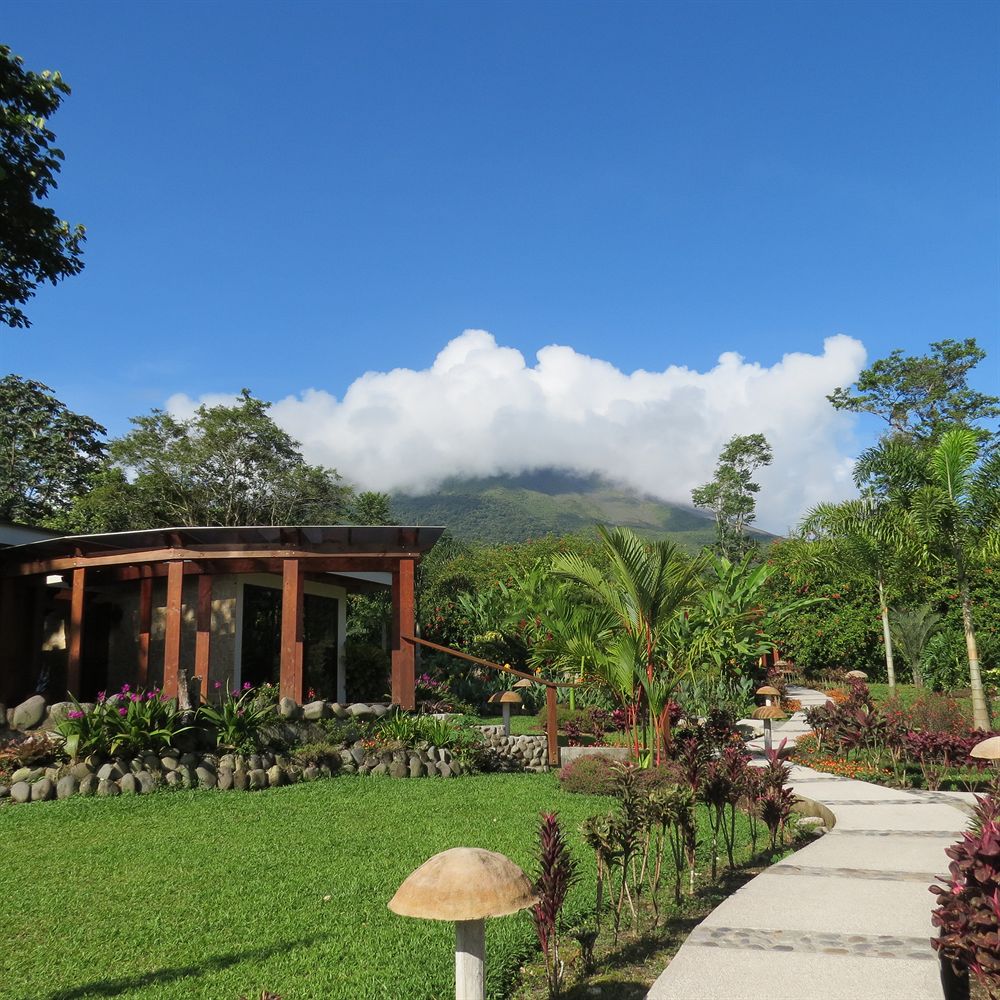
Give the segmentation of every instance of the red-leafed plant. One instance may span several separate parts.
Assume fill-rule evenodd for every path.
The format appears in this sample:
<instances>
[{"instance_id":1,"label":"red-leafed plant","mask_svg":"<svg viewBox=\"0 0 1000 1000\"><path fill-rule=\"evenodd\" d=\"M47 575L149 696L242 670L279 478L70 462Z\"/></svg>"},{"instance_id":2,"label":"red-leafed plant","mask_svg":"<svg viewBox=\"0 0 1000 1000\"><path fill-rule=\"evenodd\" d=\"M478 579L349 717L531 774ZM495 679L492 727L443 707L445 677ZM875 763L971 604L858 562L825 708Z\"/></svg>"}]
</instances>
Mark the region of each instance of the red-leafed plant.
<instances>
[{"instance_id":1,"label":"red-leafed plant","mask_svg":"<svg viewBox=\"0 0 1000 1000\"><path fill-rule=\"evenodd\" d=\"M547 980L550 998L559 996L563 967L559 952L559 918L567 893L578 877L576 862L571 856L555 813L543 813L539 829L539 873L534 886L540 901L532 908L536 932L545 960Z\"/></svg>"},{"instance_id":2,"label":"red-leafed plant","mask_svg":"<svg viewBox=\"0 0 1000 1000\"><path fill-rule=\"evenodd\" d=\"M958 973L970 973L978 979L991 997L1000 997L1000 802L991 795L977 797L976 820L973 830L962 835L961 841L945 851L950 858L949 875L939 877L943 885L934 885L929 888L938 898L938 904L932 916L933 925L941 928L940 936L931 943Z\"/></svg>"},{"instance_id":3,"label":"red-leafed plant","mask_svg":"<svg viewBox=\"0 0 1000 1000\"><path fill-rule=\"evenodd\" d=\"M794 796L789 786L790 767L780 757L788 740L782 740L778 747L767 752L768 763L763 770L759 801L760 815L769 830L772 850L776 849L779 833L783 836L786 823L791 814L794 801Z\"/></svg>"}]
</instances>

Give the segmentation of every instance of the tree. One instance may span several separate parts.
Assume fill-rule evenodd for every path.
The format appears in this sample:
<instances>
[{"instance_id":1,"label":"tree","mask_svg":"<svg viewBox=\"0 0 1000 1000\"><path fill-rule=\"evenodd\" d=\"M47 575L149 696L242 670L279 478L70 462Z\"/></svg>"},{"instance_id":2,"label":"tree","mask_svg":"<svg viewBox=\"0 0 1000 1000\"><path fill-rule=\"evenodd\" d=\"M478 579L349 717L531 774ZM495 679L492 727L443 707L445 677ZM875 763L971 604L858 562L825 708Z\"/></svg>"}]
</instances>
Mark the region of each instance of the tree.
<instances>
[{"instance_id":1,"label":"tree","mask_svg":"<svg viewBox=\"0 0 1000 1000\"><path fill-rule=\"evenodd\" d=\"M679 679L676 671L678 664L667 655L666 632L674 616L689 604L702 585L699 575L705 559L686 559L672 543L662 540L647 543L627 528L606 529L598 527L607 568L572 552L556 557L551 564L553 573L578 585L601 613L606 624L599 639L601 655L593 667L609 676L615 689L641 691L652 723L654 750L657 761L669 737L669 701ZM633 724L642 707L637 701L632 707ZM636 683L624 683L630 673Z\"/></svg>"},{"instance_id":2,"label":"tree","mask_svg":"<svg viewBox=\"0 0 1000 1000\"><path fill-rule=\"evenodd\" d=\"M895 686L893 639L890 624L887 591L890 579L903 561L908 539L898 510L885 500L870 493L862 497L837 504L827 503L818 505L807 514L801 526L803 533L817 540L836 540L842 544L825 550L817 549L816 554L819 559L824 557L847 561L873 584L878 600L883 631L886 670L890 688Z\"/></svg>"},{"instance_id":3,"label":"tree","mask_svg":"<svg viewBox=\"0 0 1000 1000\"><path fill-rule=\"evenodd\" d=\"M995 452L986 458L976 432L964 426L945 431L933 448L927 449L906 440L883 441L867 458L870 466L888 486L888 502L898 510L908 533L917 541L920 561L950 571L958 587L969 670L975 727L989 729L989 716L983 689L970 586L970 569L976 561L1000 557L1000 456Z\"/></svg>"},{"instance_id":4,"label":"tree","mask_svg":"<svg viewBox=\"0 0 1000 1000\"><path fill-rule=\"evenodd\" d=\"M928 603L911 609L894 608L892 612L892 634L900 652L911 668L914 686L923 686L923 660L928 639L940 628L942 616L934 611Z\"/></svg>"},{"instance_id":5,"label":"tree","mask_svg":"<svg viewBox=\"0 0 1000 1000\"><path fill-rule=\"evenodd\" d=\"M955 426L973 427L979 422L1000 417L1000 398L973 391L967 384L968 374L987 356L972 337L961 341L947 339L932 343L930 356L905 356L900 348L861 372L855 385L856 393L839 387L827 398L836 409L875 415L887 422L891 434L917 441L936 441L945 429Z\"/></svg>"},{"instance_id":6,"label":"tree","mask_svg":"<svg viewBox=\"0 0 1000 1000\"><path fill-rule=\"evenodd\" d=\"M355 496L348 512L349 519L352 524L363 525L396 525L391 508L391 497L387 493L371 491L363 491Z\"/></svg>"},{"instance_id":7,"label":"tree","mask_svg":"<svg viewBox=\"0 0 1000 1000\"><path fill-rule=\"evenodd\" d=\"M755 518L755 497L761 487L751 479L758 468L769 466L773 459L772 449L763 434L757 434L733 436L720 453L713 480L692 490L692 501L695 506L713 511L716 522L719 554L736 561L748 549L747 528Z\"/></svg>"},{"instance_id":8,"label":"tree","mask_svg":"<svg viewBox=\"0 0 1000 1000\"><path fill-rule=\"evenodd\" d=\"M104 428L89 417L74 413L53 395L51 389L42 383L11 374L0 380L0 519L36 524L54 520L69 509L74 498L85 490L90 476L99 468L105 453Z\"/></svg>"},{"instance_id":9,"label":"tree","mask_svg":"<svg viewBox=\"0 0 1000 1000\"><path fill-rule=\"evenodd\" d=\"M81 258L85 232L81 225L72 227L43 202L57 185L55 181L65 154L53 145L55 135L46 125L70 90L58 72L45 71L40 74L24 70L22 58L12 54L8 46L0 44L0 219L0 322L14 328L31 325L22 308L42 281L55 284L61 279L78 273L84 268Z\"/></svg>"},{"instance_id":10,"label":"tree","mask_svg":"<svg viewBox=\"0 0 1000 1000\"><path fill-rule=\"evenodd\" d=\"M245 388L234 405L200 406L193 417L182 421L161 410L131 420L135 429L110 444L112 466L100 483L104 497L82 497L68 516L82 526L89 518L88 530L104 530L109 520L121 520L123 504L130 529L176 525L254 525L339 523L344 520L352 493L335 471L306 463L296 441L276 425L267 412L270 404L255 398Z\"/></svg>"}]
</instances>

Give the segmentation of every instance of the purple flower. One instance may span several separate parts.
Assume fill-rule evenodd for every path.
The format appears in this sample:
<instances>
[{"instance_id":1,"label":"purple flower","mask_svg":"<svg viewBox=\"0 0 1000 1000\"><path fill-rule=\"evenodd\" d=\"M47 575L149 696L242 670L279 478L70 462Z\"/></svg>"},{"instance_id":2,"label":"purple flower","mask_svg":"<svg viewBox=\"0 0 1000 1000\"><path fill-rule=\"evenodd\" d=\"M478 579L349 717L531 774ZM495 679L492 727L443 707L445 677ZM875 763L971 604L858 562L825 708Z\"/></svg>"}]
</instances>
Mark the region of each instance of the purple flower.
<instances>
[{"instance_id":1,"label":"purple flower","mask_svg":"<svg viewBox=\"0 0 1000 1000\"><path fill-rule=\"evenodd\" d=\"M213 684L213 689L215 690L219 690L222 686L222 685L221 681L216 680Z\"/></svg>"},{"instance_id":2,"label":"purple flower","mask_svg":"<svg viewBox=\"0 0 1000 1000\"><path fill-rule=\"evenodd\" d=\"M235 698L238 697L240 692L235 689L230 692L231 696L231 697Z\"/></svg>"},{"instance_id":3,"label":"purple flower","mask_svg":"<svg viewBox=\"0 0 1000 1000\"><path fill-rule=\"evenodd\" d=\"M130 690L130 686L128 683L124 683L126 684L123 684L121 689L121 693L124 694L128 693Z\"/></svg>"},{"instance_id":4,"label":"purple flower","mask_svg":"<svg viewBox=\"0 0 1000 1000\"><path fill-rule=\"evenodd\" d=\"M242 685L242 690L246 691L251 689L252 688L252 684L248 681Z\"/></svg>"},{"instance_id":5,"label":"purple flower","mask_svg":"<svg viewBox=\"0 0 1000 1000\"><path fill-rule=\"evenodd\" d=\"M123 707L122 707L118 709L118 713L119 715L124 717L127 713L127 708Z\"/></svg>"},{"instance_id":6,"label":"purple flower","mask_svg":"<svg viewBox=\"0 0 1000 1000\"><path fill-rule=\"evenodd\" d=\"M133 693L130 697L131 702L139 702L141 699L141 695L138 693Z\"/></svg>"},{"instance_id":7,"label":"purple flower","mask_svg":"<svg viewBox=\"0 0 1000 1000\"><path fill-rule=\"evenodd\" d=\"M67 712L67 718L72 719L78 719L83 718L84 714L82 711L76 710L71 710Z\"/></svg>"},{"instance_id":8,"label":"purple flower","mask_svg":"<svg viewBox=\"0 0 1000 1000\"><path fill-rule=\"evenodd\" d=\"M106 699L106 691L100 691L97 696L97 703L103 703Z\"/></svg>"}]
</instances>

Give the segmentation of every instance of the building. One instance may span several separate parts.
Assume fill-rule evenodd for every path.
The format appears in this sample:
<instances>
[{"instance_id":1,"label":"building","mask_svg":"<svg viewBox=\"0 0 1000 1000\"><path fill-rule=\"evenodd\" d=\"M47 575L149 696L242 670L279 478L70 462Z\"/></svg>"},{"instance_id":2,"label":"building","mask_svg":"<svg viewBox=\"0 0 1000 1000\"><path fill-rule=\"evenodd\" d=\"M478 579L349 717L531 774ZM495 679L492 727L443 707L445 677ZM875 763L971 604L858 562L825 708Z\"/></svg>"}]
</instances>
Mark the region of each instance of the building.
<instances>
[{"instance_id":1,"label":"building","mask_svg":"<svg viewBox=\"0 0 1000 1000\"><path fill-rule=\"evenodd\" d=\"M220 688L274 682L282 694L302 703L310 687L330 700L349 701L344 653L347 594L383 590L392 594L393 621L390 631L392 700L408 710L414 708L414 671L414 579L416 564L441 536L444 528L383 526L179 527L106 534L63 536L19 525L0 525L0 702L11 705L39 690L52 702L70 694L83 702L127 683L135 687L161 687L168 696L176 696L183 680L195 683L202 694Z\"/></svg>"}]
</instances>

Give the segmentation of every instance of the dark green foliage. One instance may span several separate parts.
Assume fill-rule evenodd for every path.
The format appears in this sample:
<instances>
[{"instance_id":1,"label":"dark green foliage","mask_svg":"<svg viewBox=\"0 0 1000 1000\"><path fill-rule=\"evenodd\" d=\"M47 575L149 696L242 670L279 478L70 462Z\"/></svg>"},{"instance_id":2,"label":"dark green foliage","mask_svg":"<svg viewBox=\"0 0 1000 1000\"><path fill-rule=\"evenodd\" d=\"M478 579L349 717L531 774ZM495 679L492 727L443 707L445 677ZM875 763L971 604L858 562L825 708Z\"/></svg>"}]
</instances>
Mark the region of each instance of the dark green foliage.
<instances>
[{"instance_id":1,"label":"dark green foliage","mask_svg":"<svg viewBox=\"0 0 1000 1000\"><path fill-rule=\"evenodd\" d=\"M14 328L31 326L22 308L42 282L56 283L61 279L78 273L84 268L81 258L85 232L82 226L71 227L45 203L56 186L64 155L54 144L55 136L47 124L71 90L57 72L45 71L39 74L24 69L23 60L6 45L0 45L0 246L0 323Z\"/></svg>"},{"instance_id":2,"label":"dark green foliage","mask_svg":"<svg viewBox=\"0 0 1000 1000\"><path fill-rule=\"evenodd\" d=\"M923 685L923 672L922 665L928 641L940 626L942 616L933 611L930 604L925 604L912 608L895 608L891 610L890 620L892 632L892 639L896 649L902 656L911 668L914 684Z\"/></svg>"},{"instance_id":3,"label":"dark green foliage","mask_svg":"<svg viewBox=\"0 0 1000 1000\"><path fill-rule=\"evenodd\" d=\"M68 516L77 527L96 531L121 520L124 511L130 529L180 525L271 525L340 523L346 514L351 492L334 470L307 464L296 441L279 428L267 412L270 406L245 389L233 405L199 406L193 417L181 420L159 409L132 419L133 430L109 445L113 464L106 475L111 478L119 470L115 491L107 491L108 479L94 484L104 488L95 496L83 497ZM127 480L119 474L126 469L130 472Z\"/></svg>"},{"instance_id":4,"label":"dark green foliage","mask_svg":"<svg viewBox=\"0 0 1000 1000\"><path fill-rule=\"evenodd\" d=\"M42 383L11 374L0 380L0 520L38 524L48 521L55 523L69 510L75 498L86 490L90 479L99 467L105 453L105 446L101 439L106 430L90 418L71 411Z\"/></svg>"},{"instance_id":5,"label":"dark green foliage","mask_svg":"<svg viewBox=\"0 0 1000 1000\"><path fill-rule=\"evenodd\" d=\"M908 356L899 348L861 372L855 385L856 393L838 387L828 398L836 409L873 414L885 420L891 434L924 441L936 439L945 428L956 425L973 427L980 422L1000 416L1000 398L976 392L968 386L967 375L987 357L973 337L961 341L947 339L932 343L930 355Z\"/></svg>"},{"instance_id":6,"label":"dark green foliage","mask_svg":"<svg viewBox=\"0 0 1000 1000\"><path fill-rule=\"evenodd\" d=\"M756 495L761 487L752 478L759 468L769 466L773 459L772 449L763 434L756 433L748 435L734 435L723 448L718 459L713 480L692 490L691 497L694 505L712 512L716 523L716 547L718 552L731 560L738 560L756 543L747 536L747 528L755 519Z\"/></svg>"},{"instance_id":7,"label":"dark green foliage","mask_svg":"<svg viewBox=\"0 0 1000 1000\"><path fill-rule=\"evenodd\" d=\"M349 641L345 644L345 663L347 698L349 702L376 702L388 700L390 687L390 654L377 645L365 642Z\"/></svg>"}]
</instances>

